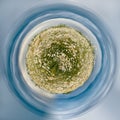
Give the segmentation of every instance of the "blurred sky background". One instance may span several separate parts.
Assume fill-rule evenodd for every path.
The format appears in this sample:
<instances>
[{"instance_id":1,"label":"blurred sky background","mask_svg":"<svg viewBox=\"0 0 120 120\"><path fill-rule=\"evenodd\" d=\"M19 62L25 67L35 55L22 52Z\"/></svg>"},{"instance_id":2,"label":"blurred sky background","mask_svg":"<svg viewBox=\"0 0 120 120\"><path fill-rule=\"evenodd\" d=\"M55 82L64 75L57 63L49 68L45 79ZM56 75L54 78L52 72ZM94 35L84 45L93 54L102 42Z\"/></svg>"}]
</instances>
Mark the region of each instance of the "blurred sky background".
<instances>
[{"instance_id":1,"label":"blurred sky background","mask_svg":"<svg viewBox=\"0 0 120 120\"><path fill-rule=\"evenodd\" d=\"M115 42L117 53L117 58L118 62L117 64L118 68L116 68L117 70L116 78L112 87L109 93L104 99L104 100L95 107L85 114L79 118L73 120L120 120L120 78L119 74L120 64L119 65L120 57L120 0L66 0L69 2L74 2L81 6L89 8L90 10L95 12L105 23L108 27L113 37L114 42ZM4 71L0 68L0 120L42 120L41 118L28 110L18 101L12 93L11 95L7 82L6 84L5 79L2 75ZM2 47L1 43L4 43L5 37L6 37L8 32L11 30L11 26L14 26L16 20L18 20L21 15L30 8L37 5L44 1L45 0L0 0L0 45ZM3 50L0 46L0 53ZM3 56L1 55L0 55L1 58ZM51 0L48 1L51 2Z\"/></svg>"}]
</instances>

